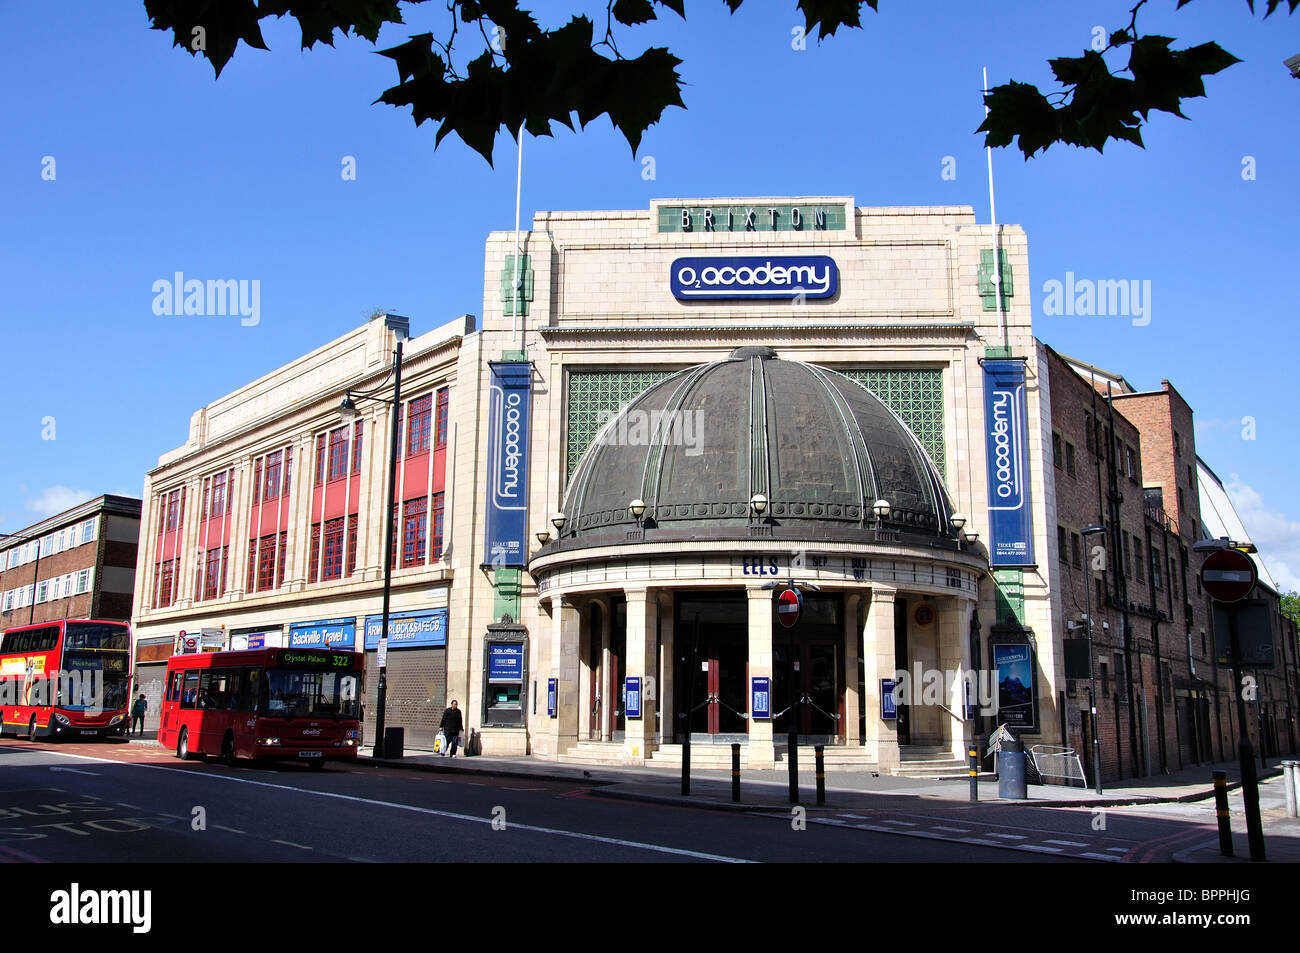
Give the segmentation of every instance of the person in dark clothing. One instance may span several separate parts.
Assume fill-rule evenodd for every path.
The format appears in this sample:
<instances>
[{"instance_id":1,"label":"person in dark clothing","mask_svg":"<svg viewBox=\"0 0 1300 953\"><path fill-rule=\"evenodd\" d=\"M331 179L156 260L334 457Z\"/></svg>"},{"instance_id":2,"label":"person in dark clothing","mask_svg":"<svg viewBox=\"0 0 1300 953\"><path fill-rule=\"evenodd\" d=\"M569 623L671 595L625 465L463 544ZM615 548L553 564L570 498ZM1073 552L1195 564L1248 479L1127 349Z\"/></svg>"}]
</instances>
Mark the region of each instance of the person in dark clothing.
<instances>
[{"instance_id":1,"label":"person in dark clothing","mask_svg":"<svg viewBox=\"0 0 1300 953\"><path fill-rule=\"evenodd\" d=\"M454 757L457 749L458 740L463 727L462 714L457 705L457 700L452 700L449 708L445 710L441 720L440 727L443 732L447 742L448 757Z\"/></svg>"},{"instance_id":2,"label":"person in dark clothing","mask_svg":"<svg viewBox=\"0 0 1300 953\"><path fill-rule=\"evenodd\" d=\"M141 692L132 707L131 714L132 716L130 733L135 735L137 724L139 727L139 733L143 736L145 715L148 707L145 694Z\"/></svg>"}]
</instances>

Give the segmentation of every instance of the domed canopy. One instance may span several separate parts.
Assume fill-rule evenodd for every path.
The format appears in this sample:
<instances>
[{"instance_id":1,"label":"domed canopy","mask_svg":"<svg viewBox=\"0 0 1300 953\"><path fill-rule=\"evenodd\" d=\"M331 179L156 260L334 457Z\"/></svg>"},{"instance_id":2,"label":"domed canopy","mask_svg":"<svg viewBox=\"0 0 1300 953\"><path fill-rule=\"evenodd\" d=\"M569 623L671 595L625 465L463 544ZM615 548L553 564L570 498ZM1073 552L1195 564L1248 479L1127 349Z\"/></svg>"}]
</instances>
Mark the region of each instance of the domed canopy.
<instances>
[{"instance_id":1,"label":"domed canopy","mask_svg":"<svg viewBox=\"0 0 1300 953\"><path fill-rule=\"evenodd\" d=\"M624 543L638 524L630 504L643 501L644 540L731 539L763 535L782 540L876 542L878 525L900 534L899 540L952 547L951 506L936 468L907 426L872 393L849 378L817 365L780 360L769 347L740 347L726 360L686 368L651 387L604 426L576 467L562 507L568 521L551 550ZM872 504L881 499L889 502L890 514L878 523Z\"/></svg>"}]
</instances>

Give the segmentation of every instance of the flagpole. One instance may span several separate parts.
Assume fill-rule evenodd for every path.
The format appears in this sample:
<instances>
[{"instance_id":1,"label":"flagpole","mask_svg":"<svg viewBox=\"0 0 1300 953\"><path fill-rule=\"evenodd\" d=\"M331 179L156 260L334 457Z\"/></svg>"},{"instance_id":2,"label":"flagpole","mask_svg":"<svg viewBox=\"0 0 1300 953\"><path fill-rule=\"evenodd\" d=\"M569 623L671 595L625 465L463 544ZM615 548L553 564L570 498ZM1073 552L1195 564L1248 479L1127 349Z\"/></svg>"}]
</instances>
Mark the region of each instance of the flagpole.
<instances>
[{"instance_id":1,"label":"flagpole","mask_svg":"<svg viewBox=\"0 0 1300 953\"><path fill-rule=\"evenodd\" d=\"M522 172L522 142L525 126L521 123L517 137L518 150L514 242L514 273L512 282L514 327L519 330L519 350L523 353L524 345L525 323L521 321L522 297L522 288L520 284L520 211Z\"/></svg>"},{"instance_id":2,"label":"flagpole","mask_svg":"<svg viewBox=\"0 0 1300 953\"><path fill-rule=\"evenodd\" d=\"M996 281L995 294L1003 347L1009 346L1008 332L1003 304L1003 281L1001 256L1000 233L997 226L994 193L992 154L991 146L986 145L990 206L991 227L993 232L994 248L994 262ZM983 88L986 95L988 91L987 67L983 69ZM989 112L986 98L984 105L986 120Z\"/></svg>"}]
</instances>

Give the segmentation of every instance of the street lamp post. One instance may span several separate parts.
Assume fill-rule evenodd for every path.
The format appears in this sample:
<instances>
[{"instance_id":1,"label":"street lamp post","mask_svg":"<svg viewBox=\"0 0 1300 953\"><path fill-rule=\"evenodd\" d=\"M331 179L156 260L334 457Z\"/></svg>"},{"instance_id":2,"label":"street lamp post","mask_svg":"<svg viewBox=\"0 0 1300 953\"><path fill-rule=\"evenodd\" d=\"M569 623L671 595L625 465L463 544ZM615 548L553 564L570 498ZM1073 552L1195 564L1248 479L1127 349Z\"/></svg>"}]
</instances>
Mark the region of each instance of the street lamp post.
<instances>
[{"instance_id":1,"label":"street lamp post","mask_svg":"<svg viewBox=\"0 0 1300 953\"><path fill-rule=\"evenodd\" d=\"M1100 796L1103 792L1100 743L1097 730L1097 710L1095 692L1095 653L1093 645L1093 621L1091 617L1090 595L1092 586L1091 564L1087 563L1089 567L1085 574L1085 622L1088 642L1089 658L1089 693L1090 729L1092 737L1095 792ZM1105 532L1105 527L1101 525L1093 525L1083 529L1081 533L1085 542L1085 560L1087 556L1086 543L1089 536Z\"/></svg>"},{"instance_id":2,"label":"street lamp post","mask_svg":"<svg viewBox=\"0 0 1300 953\"><path fill-rule=\"evenodd\" d=\"M386 654L390 615L391 584L395 527L395 501L401 397L401 370L404 341L409 337L409 319L400 315L384 314L385 325L396 337L393 370L393 396L391 400L371 394L358 393L359 397L380 400L392 404L385 540L384 573L381 624L378 653L379 673L376 702L377 712L372 757L379 760L385 756L384 745L386 690ZM346 419L354 419L358 414L349 390L340 408L340 414Z\"/></svg>"},{"instance_id":3,"label":"street lamp post","mask_svg":"<svg viewBox=\"0 0 1300 953\"><path fill-rule=\"evenodd\" d=\"M40 543L38 538L31 537L15 533L9 533L7 534L0 534L0 538L14 538L37 543L33 575L33 589L32 600L29 615L29 626L34 622L34 612L39 575Z\"/></svg>"}]
</instances>

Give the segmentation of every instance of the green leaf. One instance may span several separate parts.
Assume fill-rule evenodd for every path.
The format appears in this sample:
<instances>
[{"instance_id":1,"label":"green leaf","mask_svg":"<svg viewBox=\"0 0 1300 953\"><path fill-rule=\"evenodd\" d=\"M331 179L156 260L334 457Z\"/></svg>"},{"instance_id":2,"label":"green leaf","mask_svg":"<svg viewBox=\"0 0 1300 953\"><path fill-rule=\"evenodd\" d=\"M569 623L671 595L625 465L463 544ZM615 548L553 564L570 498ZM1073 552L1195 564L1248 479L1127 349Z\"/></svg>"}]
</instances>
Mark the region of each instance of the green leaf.
<instances>
[{"instance_id":1,"label":"green leaf","mask_svg":"<svg viewBox=\"0 0 1300 953\"><path fill-rule=\"evenodd\" d=\"M651 21L657 18L651 0L615 0L611 11L615 20L622 24L632 26Z\"/></svg>"}]
</instances>

